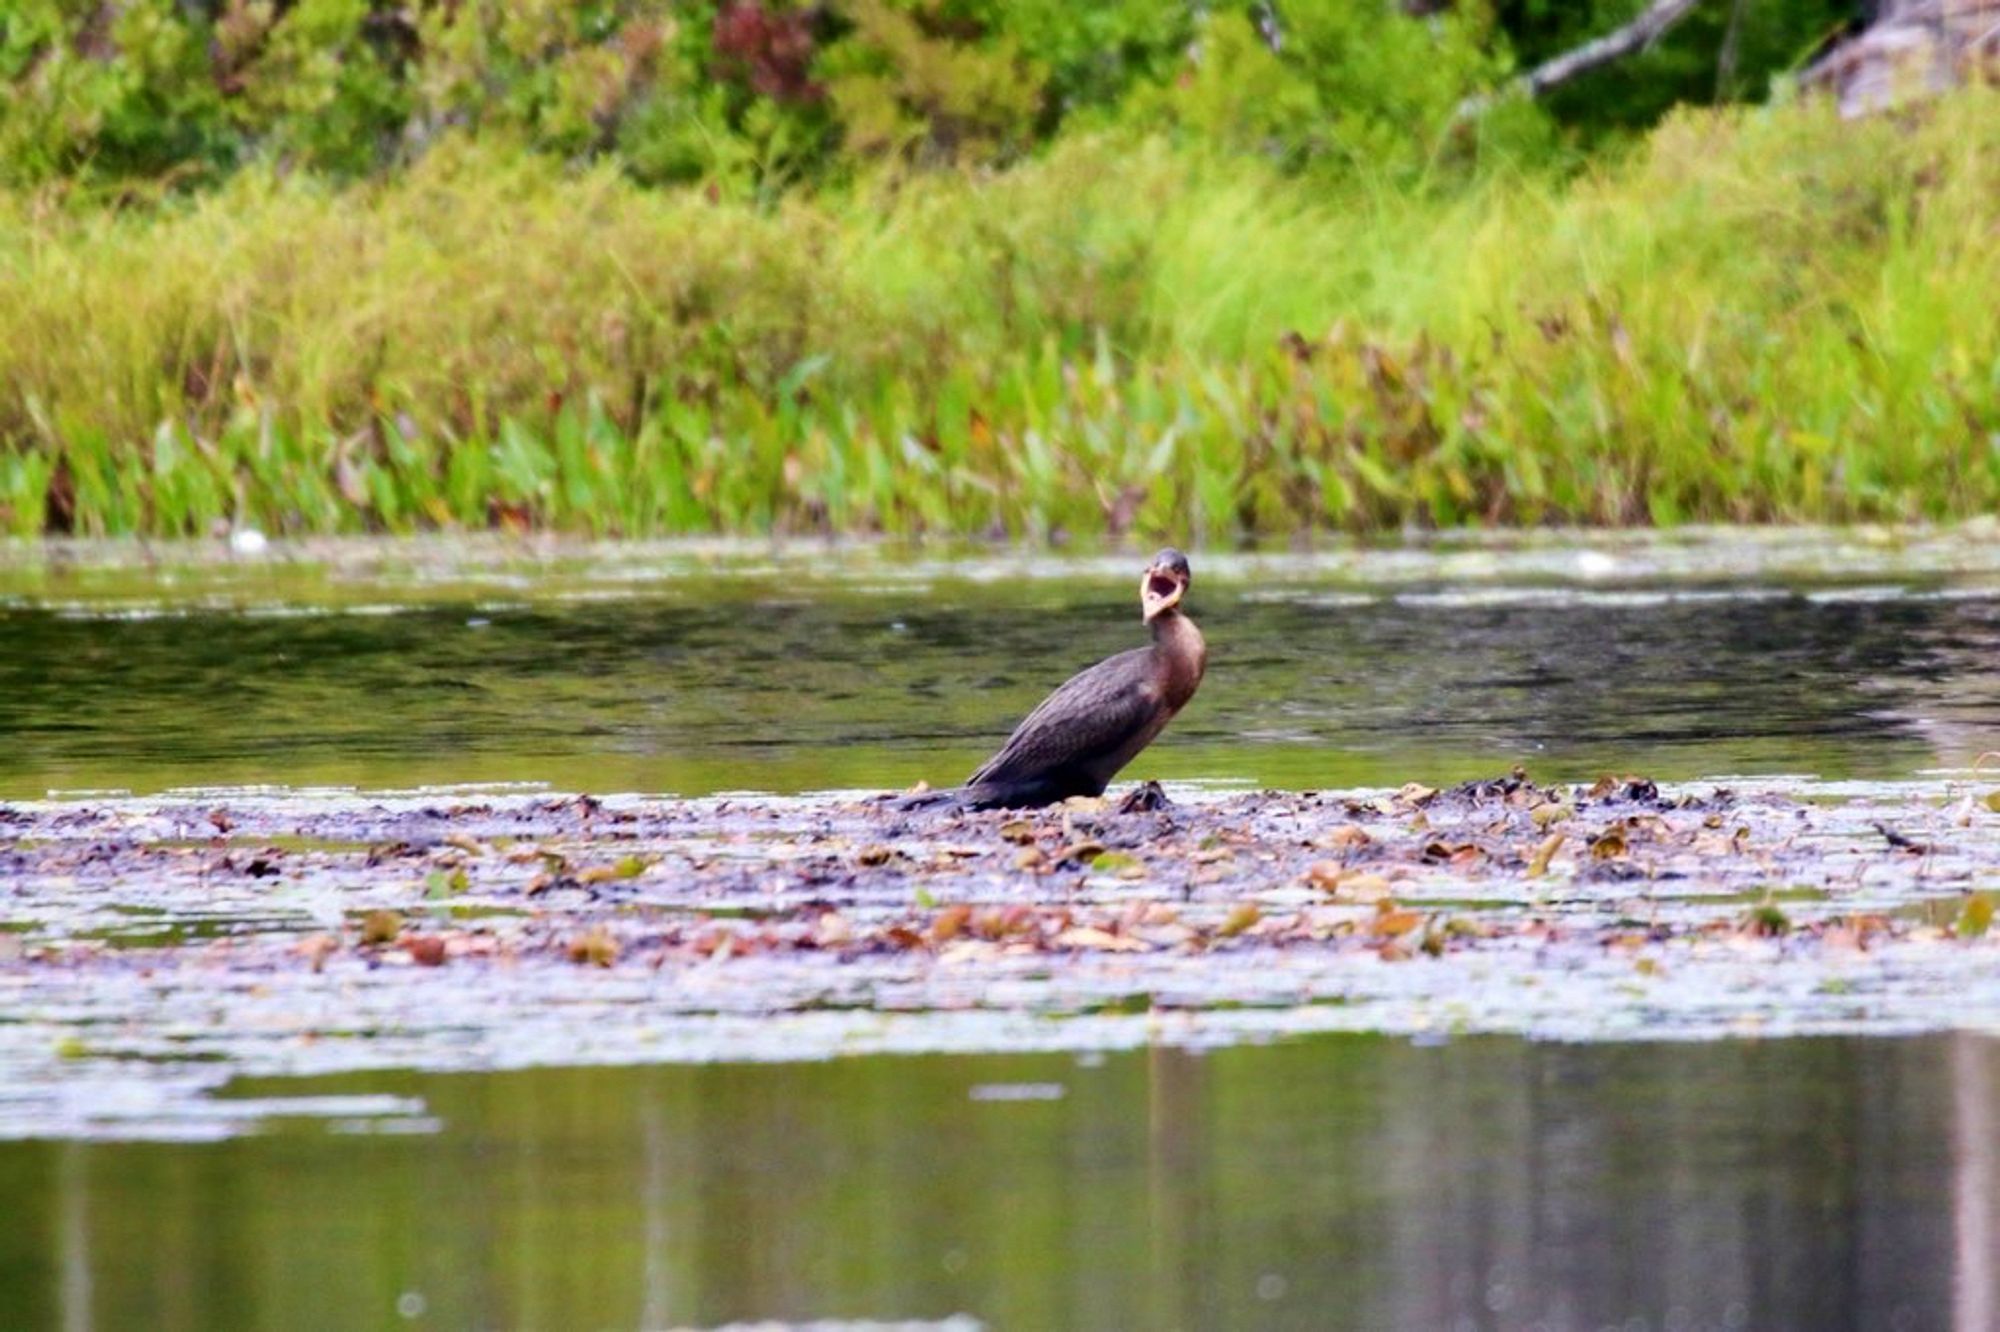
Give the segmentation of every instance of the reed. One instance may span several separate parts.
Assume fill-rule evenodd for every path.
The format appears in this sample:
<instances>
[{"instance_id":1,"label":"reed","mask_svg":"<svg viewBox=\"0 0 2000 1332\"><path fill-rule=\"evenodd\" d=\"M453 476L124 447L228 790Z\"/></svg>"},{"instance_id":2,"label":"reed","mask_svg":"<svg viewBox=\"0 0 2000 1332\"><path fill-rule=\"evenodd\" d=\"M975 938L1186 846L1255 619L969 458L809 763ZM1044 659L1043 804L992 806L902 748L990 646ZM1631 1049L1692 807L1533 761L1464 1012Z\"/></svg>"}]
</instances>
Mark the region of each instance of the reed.
<instances>
[{"instance_id":1,"label":"reed","mask_svg":"<svg viewBox=\"0 0 2000 1332\"><path fill-rule=\"evenodd\" d=\"M1842 124L1819 104L1674 115L1625 158L1569 177L1496 174L1445 190L1316 184L1155 138L1081 137L1005 173L880 176L761 207L564 168L490 142L442 147L403 175L347 188L248 171L203 197L119 210L40 194L0 195L0 526L15 532L198 534L230 521L288 533L527 525L606 534L796 531L1175 535L1185 540L1489 523L1951 518L2000 504L2000 229L2000 95L1971 89L1898 119Z\"/></svg>"}]
</instances>

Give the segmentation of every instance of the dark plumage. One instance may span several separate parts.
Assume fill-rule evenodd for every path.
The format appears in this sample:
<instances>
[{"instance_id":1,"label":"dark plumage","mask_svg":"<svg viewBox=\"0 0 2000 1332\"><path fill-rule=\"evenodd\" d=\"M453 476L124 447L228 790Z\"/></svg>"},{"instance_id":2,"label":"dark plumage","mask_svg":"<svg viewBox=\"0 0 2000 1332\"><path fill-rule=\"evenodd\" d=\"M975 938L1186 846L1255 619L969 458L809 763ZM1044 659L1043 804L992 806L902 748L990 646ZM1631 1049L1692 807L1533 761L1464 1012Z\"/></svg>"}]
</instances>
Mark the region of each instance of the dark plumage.
<instances>
[{"instance_id":1,"label":"dark plumage","mask_svg":"<svg viewBox=\"0 0 2000 1332\"><path fill-rule=\"evenodd\" d=\"M1152 631L1152 644L1114 655L1069 679L1023 720L997 754L977 770L955 796L969 808L1035 807L1073 796L1100 796L1112 778L1163 729L1194 695L1205 670L1206 646L1198 627L1178 608L1192 581L1186 556L1168 548L1155 556L1141 583L1142 615Z\"/></svg>"}]
</instances>

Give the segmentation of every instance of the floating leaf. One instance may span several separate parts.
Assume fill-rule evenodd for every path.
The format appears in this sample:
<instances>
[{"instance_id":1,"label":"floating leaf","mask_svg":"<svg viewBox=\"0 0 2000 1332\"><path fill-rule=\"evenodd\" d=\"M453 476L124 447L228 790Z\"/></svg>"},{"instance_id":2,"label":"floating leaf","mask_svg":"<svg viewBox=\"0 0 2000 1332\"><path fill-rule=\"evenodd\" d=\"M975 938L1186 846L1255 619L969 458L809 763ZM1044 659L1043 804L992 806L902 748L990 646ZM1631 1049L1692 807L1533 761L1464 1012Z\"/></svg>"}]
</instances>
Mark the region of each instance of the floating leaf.
<instances>
[{"instance_id":1,"label":"floating leaf","mask_svg":"<svg viewBox=\"0 0 2000 1332\"><path fill-rule=\"evenodd\" d=\"M1258 923L1262 918L1261 910L1254 904L1242 903L1232 909L1217 930L1217 936L1225 938L1235 937Z\"/></svg>"},{"instance_id":2,"label":"floating leaf","mask_svg":"<svg viewBox=\"0 0 2000 1332\"><path fill-rule=\"evenodd\" d=\"M964 929L973 912L969 906L961 904L944 909L932 920L930 932L932 940L939 943L948 941L958 936Z\"/></svg>"},{"instance_id":3,"label":"floating leaf","mask_svg":"<svg viewBox=\"0 0 2000 1332\"><path fill-rule=\"evenodd\" d=\"M1372 933L1379 937L1396 937L1413 931L1422 923L1423 917L1419 912L1397 908L1394 902L1386 899L1379 903L1377 913L1370 925Z\"/></svg>"},{"instance_id":4,"label":"floating leaf","mask_svg":"<svg viewBox=\"0 0 2000 1332\"><path fill-rule=\"evenodd\" d=\"M877 844L865 847L856 854L856 861L864 867L877 867L888 863L896 855L890 847Z\"/></svg>"},{"instance_id":5,"label":"floating leaf","mask_svg":"<svg viewBox=\"0 0 2000 1332\"><path fill-rule=\"evenodd\" d=\"M446 960L447 952L445 939L438 935L407 936L403 941L403 948L417 964L429 967L442 966Z\"/></svg>"},{"instance_id":6,"label":"floating leaf","mask_svg":"<svg viewBox=\"0 0 2000 1332\"><path fill-rule=\"evenodd\" d=\"M1961 910L1954 926L1954 936L1961 938L1979 938L1986 934L1992 924L1995 910L1992 896L1986 891L1976 891L1969 896Z\"/></svg>"},{"instance_id":7,"label":"floating leaf","mask_svg":"<svg viewBox=\"0 0 2000 1332\"><path fill-rule=\"evenodd\" d=\"M571 962L580 965L593 965L603 968L614 966L619 954L619 945L609 929L602 925L598 925L573 938L567 947L567 956Z\"/></svg>"},{"instance_id":8,"label":"floating leaf","mask_svg":"<svg viewBox=\"0 0 2000 1332\"><path fill-rule=\"evenodd\" d=\"M1090 864L1093 869L1101 872L1118 874L1122 877L1136 877L1144 874L1144 866L1137 858L1127 853L1114 851L1105 851L1091 858Z\"/></svg>"},{"instance_id":9,"label":"floating leaf","mask_svg":"<svg viewBox=\"0 0 2000 1332\"><path fill-rule=\"evenodd\" d=\"M594 866L584 870L576 876L577 882L587 885L599 884L636 878L643 874L651 862L637 854L628 854L609 866Z\"/></svg>"},{"instance_id":10,"label":"floating leaf","mask_svg":"<svg viewBox=\"0 0 2000 1332\"><path fill-rule=\"evenodd\" d=\"M313 971L317 973L322 971L326 960L339 950L339 941L335 936L328 934L316 934L301 941L298 948L299 953L308 959Z\"/></svg>"},{"instance_id":11,"label":"floating leaf","mask_svg":"<svg viewBox=\"0 0 2000 1332\"><path fill-rule=\"evenodd\" d=\"M1150 951L1150 945L1141 940L1127 936L1114 934L1096 927L1075 927L1058 933L1051 941L1054 947L1106 951Z\"/></svg>"},{"instance_id":12,"label":"floating leaf","mask_svg":"<svg viewBox=\"0 0 2000 1332\"><path fill-rule=\"evenodd\" d=\"M1382 875L1370 873L1362 873L1349 876L1342 881L1337 891L1337 896L1340 900L1360 904L1378 903L1388 897L1391 891L1390 881Z\"/></svg>"},{"instance_id":13,"label":"floating leaf","mask_svg":"<svg viewBox=\"0 0 2000 1332\"><path fill-rule=\"evenodd\" d=\"M1319 849L1349 851L1365 848L1374 842L1374 838L1358 825L1348 824L1337 827L1316 839L1312 844Z\"/></svg>"},{"instance_id":14,"label":"floating leaf","mask_svg":"<svg viewBox=\"0 0 2000 1332\"><path fill-rule=\"evenodd\" d=\"M1774 904L1767 902L1752 909L1745 918L1744 929L1754 936L1766 938L1782 937L1791 931L1793 925L1783 910Z\"/></svg>"},{"instance_id":15,"label":"floating leaf","mask_svg":"<svg viewBox=\"0 0 2000 1332\"><path fill-rule=\"evenodd\" d=\"M1530 810L1530 818L1537 829L1543 829L1571 818L1574 812L1569 804L1558 801L1551 801L1536 806Z\"/></svg>"},{"instance_id":16,"label":"floating leaf","mask_svg":"<svg viewBox=\"0 0 2000 1332\"><path fill-rule=\"evenodd\" d=\"M1539 845L1528 863L1526 874L1531 879L1544 876L1548 871L1553 858L1566 839L1566 833L1556 832L1544 839Z\"/></svg>"},{"instance_id":17,"label":"floating leaf","mask_svg":"<svg viewBox=\"0 0 2000 1332\"><path fill-rule=\"evenodd\" d=\"M437 900L467 892L470 887L469 878L461 866L448 871L433 870L426 876L424 897L428 900Z\"/></svg>"},{"instance_id":18,"label":"floating leaf","mask_svg":"<svg viewBox=\"0 0 2000 1332\"><path fill-rule=\"evenodd\" d=\"M404 918L399 912L388 910L376 910L368 913L363 920L361 930L361 943L365 946L379 946L389 944L398 938L403 928Z\"/></svg>"},{"instance_id":19,"label":"floating leaf","mask_svg":"<svg viewBox=\"0 0 2000 1332\"><path fill-rule=\"evenodd\" d=\"M1628 850L1626 840L1622 832L1615 828L1604 832L1590 843L1590 853L1592 858L1600 861L1613 859L1624 856Z\"/></svg>"},{"instance_id":20,"label":"floating leaf","mask_svg":"<svg viewBox=\"0 0 2000 1332\"><path fill-rule=\"evenodd\" d=\"M1416 782L1411 782L1406 784L1395 793L1395 800L1405 806L1411 807L1420 806L1429 802L1438 794L1436 790Z\"/></svg>"},{"instance_id":21,"label":"floating leaf","mask_svg":"<svg viewBox=\"0 0 2000 1332\"><path fill-rule=\"evenodd\" d=\"M1331 893L1336 891L1349 872L1342 866L1330 861L1316 861L1309 866L1305 877L1308 885L1323 892Z\"/></svg>"}]
</instances>

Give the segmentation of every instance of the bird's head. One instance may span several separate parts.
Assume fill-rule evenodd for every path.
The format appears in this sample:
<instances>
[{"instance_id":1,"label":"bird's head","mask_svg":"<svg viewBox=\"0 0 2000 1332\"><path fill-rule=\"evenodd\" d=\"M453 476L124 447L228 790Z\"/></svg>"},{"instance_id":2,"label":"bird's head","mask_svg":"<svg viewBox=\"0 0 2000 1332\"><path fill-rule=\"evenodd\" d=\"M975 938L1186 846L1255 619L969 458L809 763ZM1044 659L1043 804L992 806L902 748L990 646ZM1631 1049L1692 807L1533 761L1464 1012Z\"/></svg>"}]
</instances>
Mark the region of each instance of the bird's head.
<instances>
[{"instance_id":1,"label":"bird's head","mask_svg":"<svg viewBox=\"0 0 2000 1332\"><path fill-rule=\"evenodd\" d=\"M1142 612L1144 621L1149 624L1165 612L1179 605L1191 584L1191 570L1186 556L1177 549L1168 548L1160 551L1153 559L1142 579L1141 588Z\"/></svg>"}]
</instances>

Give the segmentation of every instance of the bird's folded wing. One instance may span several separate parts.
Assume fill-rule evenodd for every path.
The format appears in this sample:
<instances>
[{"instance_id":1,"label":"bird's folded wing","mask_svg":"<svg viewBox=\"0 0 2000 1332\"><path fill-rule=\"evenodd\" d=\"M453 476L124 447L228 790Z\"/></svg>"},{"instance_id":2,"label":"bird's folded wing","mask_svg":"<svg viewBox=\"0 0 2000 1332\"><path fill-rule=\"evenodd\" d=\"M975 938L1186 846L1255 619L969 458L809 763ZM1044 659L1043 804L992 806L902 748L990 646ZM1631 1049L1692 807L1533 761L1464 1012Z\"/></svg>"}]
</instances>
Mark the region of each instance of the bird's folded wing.
<instances>
[{"instance_id":1,"label":"bird's folded wing","mask_svg":"<svg viewBox=\"0 0 2000 1332\"><path fill-rule=\"evenodd\" d=\"M968 779L968 785L1016 780L1037 776L1055 766L1115 752L1139 733L1155 718L1159 705L1158 689L1139 663L1127 658L1145 653L1141 648L1137 654L1120 654L1076 675L1055 691L1021 722L1000 751Z\"/></svg>"}]
</instances>

